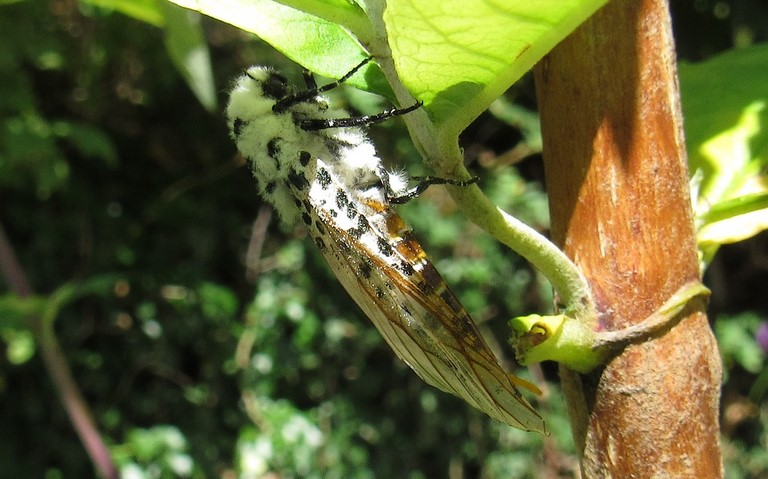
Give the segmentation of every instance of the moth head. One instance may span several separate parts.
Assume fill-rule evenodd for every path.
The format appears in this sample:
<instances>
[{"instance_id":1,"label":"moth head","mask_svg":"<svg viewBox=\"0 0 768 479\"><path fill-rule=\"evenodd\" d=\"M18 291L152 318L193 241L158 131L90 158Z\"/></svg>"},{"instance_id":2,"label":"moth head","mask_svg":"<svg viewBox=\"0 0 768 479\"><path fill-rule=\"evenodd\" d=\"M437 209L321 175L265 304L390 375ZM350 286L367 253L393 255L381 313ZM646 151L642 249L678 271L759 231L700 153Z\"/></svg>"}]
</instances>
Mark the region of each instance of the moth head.
<instances>
[{"instance_id":1,"label":"moth head","mask_svg":"<svg viewBox=\"0 0 768 479\"><path fill-rule=\"evenodd\" d=\"M272 68L268 67L253 66L247 70L245 76L253 80L255 88L260 90L260 94L267 98L274 100L280 100L290 93L286 77Z\"/></svg>"},{"instance_id":2,"label":"moth head","mask_svg":"<svg viewBox=\"0 0 768 479\"><path fill-rule=\"evenodd\" d=\"M253 120L273 114L272 109L277 101L292 92L284 76L271 68L254 66L248 69L245 74L238 78L231 93L226 113L231 122L237 121L247 123Z\"/></svg>"}]
</instances>

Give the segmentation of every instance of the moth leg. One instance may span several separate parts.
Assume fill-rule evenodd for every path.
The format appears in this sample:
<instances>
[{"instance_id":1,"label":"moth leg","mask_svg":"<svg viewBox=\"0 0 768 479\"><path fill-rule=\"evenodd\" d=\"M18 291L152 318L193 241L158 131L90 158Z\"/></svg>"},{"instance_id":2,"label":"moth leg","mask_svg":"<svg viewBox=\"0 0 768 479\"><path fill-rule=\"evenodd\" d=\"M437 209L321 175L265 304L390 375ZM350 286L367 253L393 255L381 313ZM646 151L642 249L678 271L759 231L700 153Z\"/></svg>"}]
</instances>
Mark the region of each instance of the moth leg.
<instances>
[{"instance_id":1,"label":"moth leg","mask_svg":"<svg viewBox=\"0 0 768 479\"><path fill-rule=\"evenodd\" d=\"M287 96L276 102L272 109L276 113L280 113L285 111L294 105L312 100L317 96L322 93L337 87L347 80L365 65L371 61L373 57L369 56L342 77L335 81L319 87L310 88L292 95ZM313 78L310 83L315 83Z\"/></svg>"},{"instance_id":2,"label":"moth leg","mask_svg":"<svg viewBox=\"0 0 768 479\"><path fill-rule=\"evenodd\" d=\"M389 109L377 114L346 118L330 119L307 119L298 121L298 126L306 131L316 131L324 129L348 127L356 127L367 126L385 121L391 118L409 113L421 107L424 104L420 101L408 107Z\"/></svg>"},{"instance_id":3,"label":"moth leg","mask_svg":"<svg viewBox=\"0 0 768 479\"><path fill-rule=\"evenodd\" d=\"M396 196L389 185L388 179L384 183L385 189L385 193L390 204L403 204L415 198L425 191L429 186L434 185L445 184L462 187L466 187L479 181L479 177L473 177L468 180L458 180L429 176L423 176L410 178L418 183L415 186Z\"/></svg>"},{"instance_id":4,"label":"moth leg","mask_svg":"<svg viewBox=\"0 0 768 479\"><path fill-rule=\"evenodd\" d=\"M308 90L317 90L318 86L313 75L309 70L305 69L302 72L303 77Z\"/></svg>"}]
</instances>

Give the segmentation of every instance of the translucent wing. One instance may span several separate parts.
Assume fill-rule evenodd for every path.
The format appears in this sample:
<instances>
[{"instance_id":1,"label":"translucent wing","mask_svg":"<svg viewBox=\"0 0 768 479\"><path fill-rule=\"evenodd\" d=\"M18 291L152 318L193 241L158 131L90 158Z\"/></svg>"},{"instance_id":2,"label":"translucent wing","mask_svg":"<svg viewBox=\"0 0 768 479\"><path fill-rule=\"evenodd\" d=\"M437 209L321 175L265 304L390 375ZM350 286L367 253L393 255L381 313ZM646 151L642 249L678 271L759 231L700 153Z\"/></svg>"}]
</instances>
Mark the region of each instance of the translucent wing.
<instances>
[{"instance_id":1,"label":"translucent wing","mask_svg":"<svg viewBox=\"0 0 768 479\"><path fill-rule=\"evenodd\" d=\"M339 205L333 198L350 194L331 172L325 187L314 186L306 200L298 207L312 234L335 274L347 291L373 322L395 353L429 384L461 398L498 421L526 430L545 431L544 422L522 395L513 382L539 392L534 386L506 374L487 345L473 321L428 259L401 219L386 203L370 197L362 202ZM328 208L333 200L335 208Z\"/></svg>"}]
</instances>

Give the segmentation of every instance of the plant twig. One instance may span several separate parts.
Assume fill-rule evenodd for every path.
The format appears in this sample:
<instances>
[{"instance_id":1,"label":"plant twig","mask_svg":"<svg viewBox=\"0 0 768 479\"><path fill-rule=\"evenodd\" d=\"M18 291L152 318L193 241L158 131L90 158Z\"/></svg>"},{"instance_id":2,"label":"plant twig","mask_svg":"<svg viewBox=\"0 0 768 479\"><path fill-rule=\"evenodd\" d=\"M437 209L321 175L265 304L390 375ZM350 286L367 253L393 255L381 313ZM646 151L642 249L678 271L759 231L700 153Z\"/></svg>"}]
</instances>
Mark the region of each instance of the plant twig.
<instances>
[{"instance_id":1,"label":"plant twig","mask_svg":"<svg viewBox=\"0 0 768 479\"><path fill-rule=\"evenodd\" d=\"M101 476L108 479L119 479L119 474L108 449L99 432L89 408L74 380L64 354L56 338L52 321L43 321L39 316L32 316L27 319L40 350L44 365L56 388L63 405L94 466ZM32 296L33 291L3 228L0 223L0 268L5 279L14 293L23 298Z\"/></svg>"}]
</instances>

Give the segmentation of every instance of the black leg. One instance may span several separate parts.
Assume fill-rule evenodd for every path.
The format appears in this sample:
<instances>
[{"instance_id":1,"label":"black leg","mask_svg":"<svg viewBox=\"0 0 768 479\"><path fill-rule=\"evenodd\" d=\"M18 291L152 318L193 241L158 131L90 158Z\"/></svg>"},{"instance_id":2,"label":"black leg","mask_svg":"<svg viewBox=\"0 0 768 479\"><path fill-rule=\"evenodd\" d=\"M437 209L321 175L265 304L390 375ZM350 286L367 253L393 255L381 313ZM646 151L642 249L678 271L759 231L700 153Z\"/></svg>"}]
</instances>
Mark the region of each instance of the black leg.
<instances>
[{"instance_id":1,"label":"black leg","mask_svg":"<svg viewBox=\"0 0 768 479\"><path fill-rule=\"evenodd\" d=\"M462 187L468 186L479 181L479 177L474 177L468 180L457 180L428 176L423 177L412 177L411 180L417 181L417 185L398 196L391 196L392 192L387 180L385 184L385 190L390 204L403 204L415 198L425 191L430 185L445 184Z\"/></svg>"},{"instance_id":2,"label":"black leg","mask_svg":"<svg viewBox=\"0 0 768 479\"><path fill-rule=\"evenodd\" d=\"M312 73L308 70L304 69L302 73L303 75L304 80L308 90L317 90L317 84Z\"/></svg>"},{"instance_id":3,"label":"black leg","mask_svg":"<svg viewBox=\"0 0 768 479\"><path fill-rule=\"evenodd\" d=\"M424 103L418 102L410 106L402 109L393 108L374 115L333 119L308 119L299 121L298 126L306 131L314 131L333 128L352 127L367 126L385 121L393 117L400 116L420 108Z\"/></svg>"},{"instance_id":4,"label":"black leg","mask_svg":"<svg viewBox=\"0 0 768 479\"><path fill-rule=\"evenodd\" d=\"M272 110L277 113L285 111L292 106L312 99L321 93L337 87L346 81L360 69L372 60L372 57L368 57L343 76L340 79L320 87L315 87L286 97L280 100L273 106ZM314 83L314 78L311 82Z\"/></svg>"}]
</instances>

